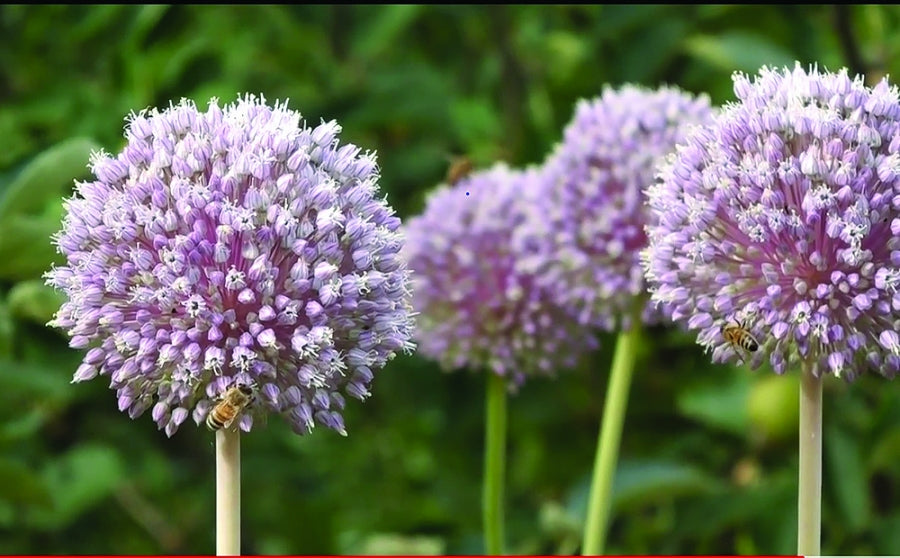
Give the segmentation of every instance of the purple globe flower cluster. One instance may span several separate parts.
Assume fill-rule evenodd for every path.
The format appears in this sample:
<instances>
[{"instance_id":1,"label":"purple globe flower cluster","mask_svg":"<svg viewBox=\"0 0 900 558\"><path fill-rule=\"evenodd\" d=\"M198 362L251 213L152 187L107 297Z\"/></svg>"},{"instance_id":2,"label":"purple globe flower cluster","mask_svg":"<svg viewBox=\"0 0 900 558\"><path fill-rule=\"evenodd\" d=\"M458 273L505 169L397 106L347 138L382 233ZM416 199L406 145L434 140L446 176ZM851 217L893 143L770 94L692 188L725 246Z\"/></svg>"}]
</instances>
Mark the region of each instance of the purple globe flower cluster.
<instances>
[{"instance_id":1,"label":"purple globe flower cluster","mask_svg":"<svg viewBox=\"0 0 900 558\"><path fill-rule=\"evenodd\" d=\"M572 120L565 129L563 140L544 163L542 205L546 208L531 225L541 246L541 257L533 262L540 267L540 279L556 293L558 303L577 313L582 324L612 330L619 326L628 328L637 311L645 322L655 322L659 316L647 299L639 253L646 245L645 225L653 221L645 202L644 190L653 183L657 166L686 136L690 127L710 122L714 112L706 96L695 97L676 88L666 87L655 90L626 85L620 89L607 88L599 98L579 101Z\"/></svg>"},{"instance_id":2,"label":"purple globe flower cluster","mask_svg":"<svg viewBox=\"0 0 900 558\"><path fill-rule=\"evenodd\" d=\"M590 332L582 327L563 310L552 303L553 292L541 284L537 275L522 265L522 255L530 243L531 232L524 225L541 211L540 199L541 176L536 170L513 170L501 163L488 169L479 171L451 186L442 186L429 197L424 213L408 221L406 253L410 268L414 273L413 306L418 311L417 332L419 351L449 369L464 367L482 368L508 378L514 386L531 373L552 373L560 367L572 366L582 352L597 345Z\"/></svg>"},{"instance_id":3,"label":"purple globe flower cluster","mask_svg":"<svg viewBox=\"0 0 900 558\"><path fill-rule=\"evenodd\" d=\"M66 201L67 216L55 241L68 263L47 273L47 282L65 292L68 299L51 323L70 333L70 346L88 350L73 382L108 375L120 409L135 418L151 407L153 419L170 437L191 413L200 425L217 397L233 385L255 385L259 388L258 404L240 418L240 429L251 431L254 414L279 413L301 434L320 424L344 434L344 395L365 399L375 372L399 351L411 351L412 326L408 269L399 254L403 243L399 220L378 193L378 172L374 155L338 142L339 125L332 121L309 129L286 104L270 106L249 95L222 109L214 99L205 113L186 100L166 110L132 115L126 129L127 146L115 157L100 152L90 161L96 181L77 184L75 197Z\"/></svg>"},{"instance_id":4,"label":"purple globe flower cluster","mask_svg":"<svg viewBox=\"0 0 900 558\"><path fill-rule=\"evenodd\" d=\"M660 181L649 191L649 203L659 222L647 228L651 243L642 256L655 301L672 307L673 318L698 331L698 342L713 350L713 361L748 358L722 338L722 327L731 323L741 325L761 343L750 362L757 367L766 357L777 374L798 363L820 376L826 371L849 380L869 367L891 377L900 369L900 168L900 102L897 90L884 80L871 89L844 72L805 71L799 64L792 70L763 68L755 79L736 73L733 86L739 102L726 107L713 125L692 133L660 173Z\"/></svg>"},{"instance_id":5,"label":"purple globe flower cluster","mask_svg":"<svg viewBox=\"0 0 900 558\"><path fill-rule=\"evenodd\" d=\"M486 368L500 375L511 375L518 381L531 372L548 372L573 365L578 357L597 346L596 329L628 324L637 307L648 321L656 318L645 294L639 251L647 244L644 229L650 218L641 192L654 181L655 166L686 136L689 126L710 122L713 112L706 97L693 97L672 87L651 91L629 85L619 90L607 89L600 98L578 104L574 119L565 130L563 141L540 168L518 171L501 166L478 172L452 187L443 187L430 199L423 215L408 223L409 264L415 275L414 306L420 313L418 328L420 351L450 369L465 366Z\"/></svg>"}]
</instances>

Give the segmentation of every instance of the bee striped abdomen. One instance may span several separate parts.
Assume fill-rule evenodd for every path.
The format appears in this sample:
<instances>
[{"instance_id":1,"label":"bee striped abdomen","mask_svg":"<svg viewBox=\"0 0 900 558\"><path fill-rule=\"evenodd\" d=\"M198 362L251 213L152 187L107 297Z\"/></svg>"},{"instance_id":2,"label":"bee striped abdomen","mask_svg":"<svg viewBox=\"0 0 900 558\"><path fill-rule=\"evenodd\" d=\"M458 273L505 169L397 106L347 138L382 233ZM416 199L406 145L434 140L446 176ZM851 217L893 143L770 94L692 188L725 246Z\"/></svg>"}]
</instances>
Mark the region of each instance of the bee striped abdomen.
<instances>
[{"instance_id":1,"label":"bee striped abdomen","mask_svg":"<svg viewBox=\"0 0 900 558\"><path fill-rule=\"evenodd\" d=\"M206 419L206 424L209 429L215 431L229 427L235 419L254 398L254 389L248 386L243 385L239 386L231 387L209 413Z\"/></svg>"},{"instance_id":2,"label":"bee striped abdomen","mask_svg":"<svg viewBox=\"0 0 900 558\"><path fill-rule=\"evenodd\" d=\"M230 423L234 416L229 416L229 414L220 410L218 406L211 411L207 417L206 422L207 427L211 430L218 430L226 426L226 423Z\"/></svg>"},{"instance_id":3,"label":"bee striped abdomen","mask_svg":"<svg viewBox=\"0 0 900 558\"><path fill-rule=\"evenodd\" d=\"M743 326L736 324L728 324L722 327L722 333L724 340L733 346L739 347L749 352L754 352L758 350L759 344L755 337Z\"/></svg>"}]
</instances>

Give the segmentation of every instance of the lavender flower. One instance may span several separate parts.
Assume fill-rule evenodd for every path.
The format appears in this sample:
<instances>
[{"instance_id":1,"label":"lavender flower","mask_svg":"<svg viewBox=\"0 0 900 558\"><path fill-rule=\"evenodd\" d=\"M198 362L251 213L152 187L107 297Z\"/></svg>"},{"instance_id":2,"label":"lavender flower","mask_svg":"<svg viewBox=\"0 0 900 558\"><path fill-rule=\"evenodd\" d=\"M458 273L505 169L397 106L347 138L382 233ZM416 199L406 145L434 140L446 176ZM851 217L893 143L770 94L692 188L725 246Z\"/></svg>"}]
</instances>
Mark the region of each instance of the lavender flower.
<instances>
[{"instance_id":1,"label":"lavender flower","mask_svg":"<svg viewBox=\"0 0 900 558\"><path fill-rule=\"evenodd\" d=\"M713 361L722 362L736 357L735 350L723 341L720 328L729 322L742 322L761 344L750 363L756 368L766 357L778 374L802 359L817 376L826 370L849 379L868 367L891 376L900 368L900 238L900 106L897 91L884 80L870 90L859 77L851 80L845 71L820 73L814 66L808 73L797 64L794 71L763 68L753 81L741 74L734 75L734 90L740 102L728 107L714 125L695 132L671 159L648 196L660 223L647 229L651 241L643 257L655 301L671 306L674 318L699 331L698 342L713 350Z\"/></svg>"},{"instance_id":2,"label":"lavender flower","mask_svg":"<svg viewBox=\"0 0 900 558\"><path fill-rule=\"evenodd\" d=\"M344 434L344 395L365 399L374 372L399 351L412 349L408 270L398 255L403 243L399 220L385 201L376 198L378 174L375 157L352 145L338 145L339 126L333 121L311 128L300 124L300 115L283 104L271 108L251 95L221 109L214 98L204 114L187 100L166 110L131 115L125 134L128 143L117 157L97 152L90 162L96 181L76 184L76 196L66 201L67 215L55 241L68 263L47 273L47 282L69 296L51 323L68 331L71 347L88 350L72 381L79 382L104 374L117 392L119 409L135 418L152 406L153 419L170 437L191 412L197 425L203 421L215 398L233 385L258 385L257 406L239 420L241 429L251 431L254 414L281 413L301 435L318 423Z\"/></svg>"},{"instance_id":3,"label":"lavender flower","mask_svg":"<svg viewBox=\"0 0 900 558\"><path fill-rule=\"evenodd\" d=\"M406 251L414 279L413 307L420 312L417 327L420 353L437 360L447 369L463 367L486 368L518 385L529 373L550 373L559 368L573 365L581 353L597 345L587 332L553 304L550 290L539 286L535 274L521 270L519 249L532 234L522 226L529 220L529 214L542 211L535 199L540 179L535 171L514 171L500 163L487 170L476 172L451 187L443 186L429 198L424 214L408 221Z\"/></svg>"},{"instance_id":4,"label":"lavender flower","mask_svg":"<svg viewBox=\"0 0 900 558\"><path fill-rule=\"evenodd\" d=\"M564 139L544 164L544 211L533 226L543 228L542 262L551 264L540 270L546 284L553 285L560 304L578 311L582 323L606 329L615 329L618 323L627 328L635 311L643 309L643 319L650 322L657 318L646 298L639 252L646 244L644 228L649 219L643 192L653 181L656 167L685 135L689 126L710 121L713 112L706 97L694 97L675 88L648 90L634 86L626 86L618 90L607 88L599 98L579 101L573 119L564 132Z\"/></svg>"}]
</instances>

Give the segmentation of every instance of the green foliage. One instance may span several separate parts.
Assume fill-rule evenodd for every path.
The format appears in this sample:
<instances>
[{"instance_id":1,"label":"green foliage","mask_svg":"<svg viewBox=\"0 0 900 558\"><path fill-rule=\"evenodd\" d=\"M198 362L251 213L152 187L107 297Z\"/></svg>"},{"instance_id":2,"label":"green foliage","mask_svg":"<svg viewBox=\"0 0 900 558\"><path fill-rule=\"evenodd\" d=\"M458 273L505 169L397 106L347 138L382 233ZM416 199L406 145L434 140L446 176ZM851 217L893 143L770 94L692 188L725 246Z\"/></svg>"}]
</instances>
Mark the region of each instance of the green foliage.
<instances>
[{"instance_id":1,"label":"green foliage","mask_svg":"<svg viewBox=\"0 0 900 558\"><path fill-rule=\"evenodd\" d=\"M378 152L384 190L403 218L421 210L425 194L444 177L450 155L466 153L481 167L502 159L516 165L539 163L558 140L578 98L596 96L607 83L675 84L723 103L732 99L730 73L798 61L867 72L869 82L900 70L900 12L889 6L618 5L588 6L47 6L0 6L0 68L0 311L0 508L0 553L209 554L214 547L214 476L212 436L188 424L170 441L144 416L132 422L118 408L103 379L77 385L68 383L82 355L44 325L62 300L40 278L60 257L50 243L75 179L86 179L89 151L119 151L125 115L189 96L202 106L212 95L230 103L241 92L262 92L269 100L288 98L310 123L336 118L344 128L343 138ZM479 514L484 385L479 374L443 374L416 356L396 359L376 379L371 400L349 403L347 440L325 431L299 439L278 418L245 438L243 460L244 552L258 554L403 553L481 553ZM714 366L684 333L656 328L641 351L623 438L608 551L622 554L793 553L796 533L796 398L770 372ZM584 368L527 384L509 403L508 547L511 552L577 553L612 338ZM864 377L850 386L826 382L824 553L900 554L900 394L879 377Z\"/></svg>"}]
</instances>

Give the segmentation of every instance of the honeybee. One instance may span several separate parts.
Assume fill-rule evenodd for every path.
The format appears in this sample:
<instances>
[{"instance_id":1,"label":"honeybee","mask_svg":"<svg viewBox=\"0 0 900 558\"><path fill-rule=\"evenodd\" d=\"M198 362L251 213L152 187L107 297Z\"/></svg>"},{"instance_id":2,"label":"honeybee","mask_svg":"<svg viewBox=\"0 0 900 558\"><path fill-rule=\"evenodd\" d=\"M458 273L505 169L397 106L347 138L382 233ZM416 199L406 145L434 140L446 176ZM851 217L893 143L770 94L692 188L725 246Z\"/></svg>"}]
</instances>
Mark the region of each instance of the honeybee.
<instances>
[{"instance_id":1,"label":"honeybee","mask_svg":"<svg viewBox=\"0 0 900 558\"><path fill-rule=\"evenodd\" d=\"M757 340L747 328L745 323L743 322L729 322L722 326L721 332L725 341L735 349L742 349L751 353L757 351L759 347L759 343ZM740 351L736 351L738 352L740 356Z\"/></svg>"},{"instance_id":2,"label":"honeybee","mask_svg":"<svg viewBox=\"0 0 900 558\"><path fill-rule=\"evenodd\" d=\"M452 159L446 175L446 181L451 187L470 174L473 169L473 163L467 156L460 156Z\"/></svg>"},{"instance_id":3,"label":"honeybee","mask_svg":"<svg viewBox=\"0 0 900 558\"><path fill-rule=\"evenodd\" d=\"M211 430L216 431L222 428L228 428L237 417L248 405L252 403L255 397L255 390L251 386L243 385L238 385L230 388L223 394L215 407L211 410L206 419L206 425Z\"/></svg>"}]
</instances>

